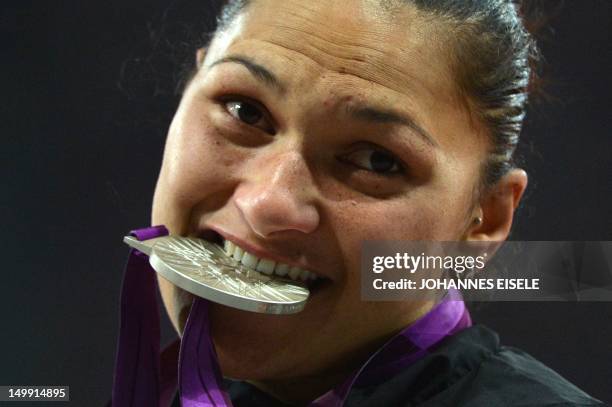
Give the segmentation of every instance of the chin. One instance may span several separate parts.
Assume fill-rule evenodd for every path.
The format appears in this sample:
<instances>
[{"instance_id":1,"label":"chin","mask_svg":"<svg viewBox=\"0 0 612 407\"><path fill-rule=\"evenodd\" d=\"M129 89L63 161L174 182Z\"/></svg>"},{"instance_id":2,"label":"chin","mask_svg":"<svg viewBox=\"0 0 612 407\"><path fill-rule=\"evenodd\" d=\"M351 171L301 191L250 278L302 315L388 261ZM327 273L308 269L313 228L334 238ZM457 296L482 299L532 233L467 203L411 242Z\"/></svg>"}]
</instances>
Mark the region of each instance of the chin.
<instances>
[{"instance_id":1,"label":"chin","mask_svg":"<svg viewBox=\"0 0 612 407\"><path fill-rule=\"evenodd\" d=\"M326 332L324 325L329 322L329 318L317 316L324 315L329 316L329 312L322 312L325 308L324 296L316 295L311 298L302 312L289 315L272 315L244 311L210 302L209 313L211 332L222 372L227 377L243 380L269 380L281 377L288 377L303 373L295 369L300 365L300 370L307 371L316 367L308 366L313 347L318 350L322 332ZM194 296L160 277L160 290L170 319L177 333L182 338Z\"/></svg>"},{"instance_id":2,"label":"chin","mask_svg":"<svg viewBox=\"0 0 612 407\"><path fill-rule=\"evenodd\" d=\"M317 318L317 304L308 304L305 310L298 314L286 315L269 315L243 311L212 303L210 311L211 330L221 368L225 376L243 380L270 380L298 376L317 369L313 364L312 352L320 349L328 330L325 326L326 322L324 318Z\"/></svg>"}]
</instances>

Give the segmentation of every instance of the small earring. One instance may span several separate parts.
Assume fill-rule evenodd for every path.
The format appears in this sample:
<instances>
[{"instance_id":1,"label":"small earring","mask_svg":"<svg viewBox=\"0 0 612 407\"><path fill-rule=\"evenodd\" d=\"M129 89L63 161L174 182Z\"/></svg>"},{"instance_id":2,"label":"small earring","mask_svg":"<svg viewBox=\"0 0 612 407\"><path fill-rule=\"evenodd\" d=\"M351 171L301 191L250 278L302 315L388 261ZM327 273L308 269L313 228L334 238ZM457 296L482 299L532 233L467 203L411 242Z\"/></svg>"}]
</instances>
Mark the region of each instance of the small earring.
<instances>
[{"instance_id":1,"label":"small earring","mask_svg":"<svg viewBox=\"0 0 612 407\"><path fill-rule=\"evenodd\" d=\"M475 219L474 217L473 223L476 225L481 225L483 221L482 217L476 217Z\"/></svg>"}]
</instances>

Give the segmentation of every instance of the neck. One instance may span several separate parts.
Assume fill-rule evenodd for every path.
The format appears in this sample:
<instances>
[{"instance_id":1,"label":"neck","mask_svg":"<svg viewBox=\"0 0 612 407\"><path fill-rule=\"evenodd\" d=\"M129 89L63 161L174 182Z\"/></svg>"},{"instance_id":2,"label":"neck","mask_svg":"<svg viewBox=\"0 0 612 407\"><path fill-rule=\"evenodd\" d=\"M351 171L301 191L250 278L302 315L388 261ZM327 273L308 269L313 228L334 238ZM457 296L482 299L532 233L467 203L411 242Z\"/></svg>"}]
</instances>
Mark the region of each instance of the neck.
<instances>
[{"instance_id":1,"label":"neck","mask_svg":"<svg viewBox=\"0 0 612 407\"><path fill-rule=\"evenodd\" d=\"M293 406L304 406L308 404L331 389L341 384L349 374L324 375L319 376L294 378L285 380L265 381L255 381L250 383L269 395L286 404Z\"/></svg>"},{"instance_id":2,"label":"neck","mask_svg":"<svg viewBox=\"0 0 612 407\"><path fill-rule=\"evenodd\" d=\"M372 354L400 331L410 325L420 317L432 309L434 301L426 301L412 313L409 322L392 332L376 339L349 354L342 355L331 365L335 368L319 371L307 376L292 377L248 382L262 391L282 402L294 406L305 406L332 389L340 385L346 380L366 362Z\"/></svg>"}]
</instances>

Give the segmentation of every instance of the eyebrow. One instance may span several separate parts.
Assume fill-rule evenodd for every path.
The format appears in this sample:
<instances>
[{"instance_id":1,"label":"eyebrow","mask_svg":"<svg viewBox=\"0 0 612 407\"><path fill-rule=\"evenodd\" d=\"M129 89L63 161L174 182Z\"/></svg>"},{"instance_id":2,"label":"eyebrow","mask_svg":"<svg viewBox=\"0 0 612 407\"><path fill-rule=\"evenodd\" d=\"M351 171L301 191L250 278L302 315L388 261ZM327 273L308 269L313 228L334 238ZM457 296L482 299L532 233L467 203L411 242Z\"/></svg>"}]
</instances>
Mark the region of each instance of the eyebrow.
<instances>
[{"instance_id":1,"label":"eyebrow","mask_svg":"<svg viewBox=\"0 0 612 407\"><path fill-rule=\"evenodd\" d=\"M400 124L410 128L428 144L434 147L438 147L438 144L433 137L410 117L391 110L380 109L369 106L361 106L347 105L347 111L353 117L365 121L373 123L385 123ZM209 68L225 63L236 63L243 66L257 79L267 86L272 88L281 93L286 93L287 86L273 73L263 66L256 63L247 57L240 55L229 55L229 56L221 58L212 63Z\"/></svg>"},{"instance_id":2,"label":"eyebrow","mask_svg":"<svg viewBox=\"0 0 612 407\"><path fill-rule=\"evenodd\" d=\"M412 129L416 133L428 144L434 147L438 147L439 146L435 139L413 119L410 117L391 110L380 109L367 106L358 106L348 105L347 110L350 115L361 120L373 123L387 123L404 125Z\"/></svg>"},{"instance_id":3,"label":"eyebrow","mask_svg":"<svg viewBox=\"0 0 612 407\"><path fill-rule=\"evenodd\" d=\"M273 73L263 66L258 64L246 57L239 55L230 55L214 62L208 67L211 68L222 63L236 63L241 65L248 69L249 72L257 79L266 85L282 93L286 93L286 86Z\"/></svg>"}]
</instances>

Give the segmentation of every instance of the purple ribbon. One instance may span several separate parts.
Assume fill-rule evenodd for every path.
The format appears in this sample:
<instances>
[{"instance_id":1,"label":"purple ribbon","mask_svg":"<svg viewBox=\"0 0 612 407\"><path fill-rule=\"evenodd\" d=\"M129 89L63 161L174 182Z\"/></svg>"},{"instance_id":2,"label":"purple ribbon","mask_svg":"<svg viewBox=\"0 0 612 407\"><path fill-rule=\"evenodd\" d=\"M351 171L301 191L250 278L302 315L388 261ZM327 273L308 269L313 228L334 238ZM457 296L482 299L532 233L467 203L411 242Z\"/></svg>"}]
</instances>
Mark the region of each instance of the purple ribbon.
<instances>
[{"instance_id":1,"label":"purple ribbon","mask_svg":"<svg viewBox=\"0 0 612 407\"><path fill-rule=\"evenodd\" d=\"M193 302L180 345L175 341L160 354L160 324L157 300L157 281L155 273L149 264L147 256L132 248L126 267L121 294L121 318L112 397L112 407L152 406L168 407L176 390L177 376L182 407L200 407L204 406L231 407L232 403L223 388L223 380L209 330L208 301L198 298ZM421 358L434 346L444 339L471 325L471 319L459 292L453 290L429 312L392 338L341 384L311 403L313 407L341 407L354 386L373 384L387 379ZM165 227L157 226L130 232L141 241L169 234Z\"/></svg>"},{"instance_id":2,"label":"purple ribbon","mask_svg":"<svg viewBox=\"0 0 612 407\"><path fill-rule=\"evenodd\" d=\"M156 276L150 266L146 255L136 250L131 249L125 271L121 294L120 317L120 325L112 397L112 406L159 406L160 384L160 324L157 297L157 285ZM131 234L140 240L169 234L164 226L135 230Z\"/></svg>"},{"instance_id":3,"label":"purple ribbon","mask_svg":"<svg viewBox=\"0 0 612 407\"><path fill-rule=\"evenodd\" d=\"M179 360L179 387L181 394L181 406L186 407L215 406L231 406L232 404L226 392L223 391L222 377L213 343L210 336L208 316L208 301L197 297L193 302L183 335Z\"/></svg>"},{"instance_id":4,"label":"purple ribbon","mask_svg":"<svg viewBox=\"0 0 612 407\"><path fill-rule=\"evenodd\" d=\"M346 379L342 384L323 395L310 404L311 407L326 407L330 406L339 407L344 404L353 386L377 384L386 380L398 373L419 359L426 355L428 351L445 338L471 326L471 318L460 293L456 290L449 290L444 299L426 314L393 337L376 351L360 368Z\"/></svg>"}]
</instances>

